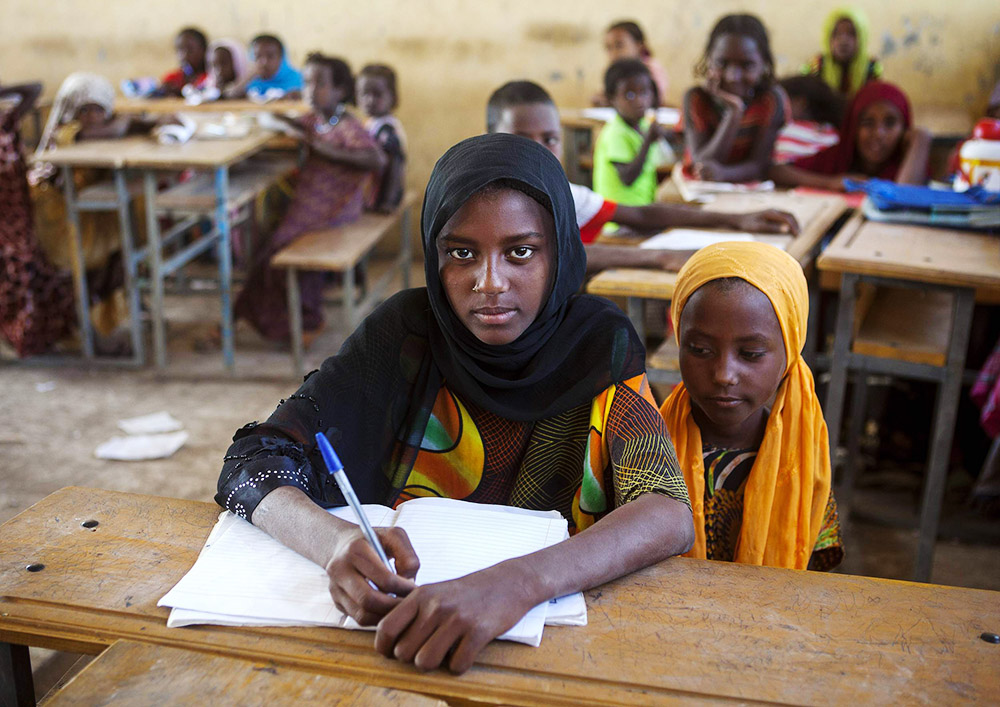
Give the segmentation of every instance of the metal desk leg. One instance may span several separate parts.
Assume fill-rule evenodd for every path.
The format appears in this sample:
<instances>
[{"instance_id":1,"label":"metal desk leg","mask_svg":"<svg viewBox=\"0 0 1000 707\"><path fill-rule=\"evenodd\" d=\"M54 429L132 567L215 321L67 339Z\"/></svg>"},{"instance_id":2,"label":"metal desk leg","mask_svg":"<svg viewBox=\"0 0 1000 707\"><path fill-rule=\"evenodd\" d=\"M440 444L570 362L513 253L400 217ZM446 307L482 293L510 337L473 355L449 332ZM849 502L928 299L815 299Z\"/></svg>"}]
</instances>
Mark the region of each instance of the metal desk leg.
<instances>
[{"instance_id":1,"label":"metal desk leg","mask_svg":"<svg viewBox=\"0 0 1000 707\"><path fill-rule=\"evenodd\" d=\"M164 307L164 284L161 270L162 258L159 225L156 207L157 185L155 171L146 169L143 173L144 194L146 205L147 234L152 298L151 305L153 340L156 368L161 369L166 366L166 353Z\"/></svg>"},{"instance_id":2,"label":"metal desk leg","mask_svg":"<svg viewBox=\"0 0 1000 707\"><path fill-rule=\"evenodd\" d=\"M0 643L0 705L21 706L35 706L34 688L30 662L29 650L27 646L7 643Z\"/></svg>"},{"instance_id":3,"label":"metal desk leg","mask_svg":"<svg viewBox=\"0 0 1000 707\"><path fill-rule=\"evenodd\" d=\"M821 325L821 293L820 278L818 269L814 268L808 282L809 304L809 315L807 325L807 333L803 356L811 368L815 368L816 356L823 351L823 342L819 339L822 335Z\"/></svg>"},{"instance_id":4,"label":"metal desk leg","mask_svg":"<svg viewBox=\"0 0 1000 707\"><path fill-rule=\"evenodd\" d=\"M831 374L824 412L829 432L831 458L835 463L840 434L847 380L848 356L850 352L856 297L856 289L859 278L857 274L843 273L836 327L833 356L831 363Z\"/></svg>"},{"instance_id":5,"label":"metal desk leg","mask_svg":"<svg viewBox=\"0 0 1000 707\"><path fill-rule=\"evenodd\" d=\"M128 191L124 169L115 169L114 176L118 205L126 293L130 312L130 324L133 361L136 365L142 365L146 362L142 332L140 293L138 283L137 263L134 252L135 248L132 217L130 209L130 196ZM149 203L148 208L154 208Z\"/></svg>"},{"instance_id":6,"label":"metal desk leg","mask_svg":"<svg viewBox=\"0 0 1000 707\"><path fill-rule=\"evenodd\" d=\"M231 232L228 206L229 166L216 167L215 176L216 206L216 225L219 233L218 250L219 271L221 302L221 327L223 354L225 366L230 373L234 371L233 315L231 298L232 266Z\"/></svg>"},{"instance_id":7,"label":"metal desk leg","mask_svg":"<svg viewBox=\"0 0 1000 707\"><path fill-rule=\"evenodd\" d=\"M355 284L354 267L349 267L344 270L343 277L343 305L344 315L347 325L347 331L344 333L349 336L353 331L357 325L357 309L355 305Z\"/></svg>"},{"instance_id":8,"label":"metal desk leg","mask_svg":"<svg viewBox=\"0 0 1000 707\"><path fill-rule=\"evenodd\" d=\"M410 272L412 261L411 207L407 207L402 214L401 225L401 277L403 289L410 289Z\"/></svg>"},{"instance_id":9,"label":"metal desk leg","mask_svg":"<svg viewBox=\"0 0 1000 707\"><path fill-rule=\"evenodd\" d=\"M287 298L291 337L294 374L299 377L303 376L303 343L302 320L301 301L298 280L298 273L296 268L290 266L287 270Z\"/></svg>"},{"instance_id":10,"label":"metal desk leg","mask_svg":"<svg viewBox=\"0 0 1000 707\"><path fill-rule=\"evenodd\" d=\"M93 328L90 320L89 297L86 275L86 264L83 252L79 210L76 204L75 184L73 180L73 169L69 166L64 166L62 170L65 202L71 230L71 244L73 255L73 274L76 291L78 323L81 335L84 355L88 360L94 358Z\"/></svg>"},{"instance_id":11,"label":"metal desk leg","mask_svg":"<svg viewBox=\"0 0 1000 707\"><path fill-rule=\"evenodd\" d=\"M852 395L851 416L849 423L848 453L843 467L841 483L835 495L841 520L845 522L849 520L852 500L860 463L860 441L866 416L867 404L867 387L866 376L865 372L858 372Z\"/></svg>"},{"instance_id":12,"label":"metal desk leg","mask_svg":"<svg viewBox=\"0 0 1000 707\"><path fill-rule=\"evenodd\" d=\"M635 329L644 346L646 341L645 331L644 310L643 306L644 302L643 298L630 296L626 298L627 308L627 314Z\"/></svg>"},{"instance_id":13,"label":"metal desk leg","mask_svg":"<svg viewBox=\"0 0 1000 707\"><path fill-rule=\"evenodd\" d=\"M974 299L973 289L956 289L953 307L953 321L946 364L945 378L939 387L935 409L929 465L921 506L919 539L914 581L926 582L930 580L934 548L938 529L942 498L947 474L961 388L967 348L972 322Z\"/></svg>"}]
</instances>

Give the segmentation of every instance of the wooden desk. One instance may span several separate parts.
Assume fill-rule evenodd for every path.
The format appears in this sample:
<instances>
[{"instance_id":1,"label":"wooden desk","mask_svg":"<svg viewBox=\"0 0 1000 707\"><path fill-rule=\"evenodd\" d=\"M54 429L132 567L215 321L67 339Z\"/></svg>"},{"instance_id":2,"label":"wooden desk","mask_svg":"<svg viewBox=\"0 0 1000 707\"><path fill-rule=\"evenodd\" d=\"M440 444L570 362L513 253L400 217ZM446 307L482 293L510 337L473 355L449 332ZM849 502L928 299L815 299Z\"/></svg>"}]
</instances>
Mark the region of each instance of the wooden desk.
<instances>
[{"instance_id":1,"label":"wooden desk","mask_svg":"<svg viewBox=\"0 0 1000 707\"><path fill-rule=\"evenodd\" d=\"M839 445L848 370L904 376L939 383L928 467L921 505L918 548L914 576L919 581L929 580L940 511L955 425L973 312L976 287L1000 290L1000 240L995 236L934 228L866 221L859 213L848 222L817 261L819 269L842 275L830 384L824 410L830 434L831 452ZM851 351L858 285L862 282L897 288L944 291L950 294L952 322L946 361L943 366L873 357ZM864 412L864 393L856 394L851 418L857 420Z\"/></svg>"},{"instance_id":2,"label":"wooden desk","mask_svg":"<svg viewBox=\"0 0 1000 707\"><path fill-rule=\"evenodd\" d=\"M766 193L721 195L704 208L733 214L772 208L784 210L793 214L800 223L800 234L794 238L764 234L759 236L759 240L787 246L785 250L805 268L811 263L823 238L846 211L846 204L837 197L779 192ZM590 280L586 287L588 293L608 297L626 297L629 316L640 335L644 336L642 299L671 300L677 274L647 269L618 268L603 271ZM623 245L639 245L645 237L631 236L601 236L600 243ZM810 307L818 307L819 286L810 282ZM811 326L819 321L815 317L810 320L809 344L806 349L811 350L818 334ZM658 376L653 373L654 382L676 383L676 375Z\"/></svg>"},{"instance_id":3,"label":"wooden desk","mask_svg":"<svg viewBox=\"0 0 1000 707\"><path fill-rule=\"evenodd\" d=\"M74 226L76 263L82 263L82 246L79 240L79 211L89 205L78 204L72 185L72 168L77 167L100 167L114 169L118 198L111 208L119 212L132 323L133 349L139 359L143 358L137 270L139 262L149 260L152 297L153 338L156 364L160 369L166 366L166 344L163 298L164 287L160 247L161 235L156 210L156 170L210 169L214 172L215 184L217 237L191 246L191 257L215 243L218 256L221 299L222 348L225 365L231 371L234 366L233 331L231 292L232 272L231 227L226 201L229 190L229 167L261 151L275 134L269 131L257 130L244 138L228 140L193 140L181 145L162 145L148 137L136 136L118 140L99 140L82 142L43 153L37 160L62 165L65 177L67 210ZM148 245L142 250L136 249L129 212L129 196L125 179L126 169L141 170L143 175ZM89 357L93 357L92 330L89 319L85 273L77 265L78 314L84 338L84 353ZM107 203L99 207L106 210Z\"/></svg>"},{"instance_id":4,"label":"wooden desk","mask_svg":"<svg viewBox=\"0 0 1000 707\"><path fill-rule=\"evenodd\" d=\"M1000 662L1000 647L980 640L980 633L1000 630L1000 593L676 558L587 592L588 627L547 627L540 648L495 641L483 651L476 666L459 678L440 671L423 673L374 653L371 633L324 628L248 628L217 627L165 628L168 611L155 603L193 564L221 510L213 504L67 487L0 526L0 638L15 657L25 654L24 644L95 654L120 639L180 648L360 681L366 684L411 690L449 701L518 704L669 704L684 700L759 700L803 704L917 702L956 703L994 700ZM32 562L46 565L39 573L24 570ZM89 519L100 523L92 530L80 525Z\"/></svg>"},{"instance_id":5,"label":"wooden desk","mask_svg":"<svg viewBox=\"0 0 1000 707\"><path fill-rule=\"evenodd\" d=\"M425 707L444 707L444 702L409 692L365 685L354 681L275 666L266 660L241 660L157 645L117 641L45 703L54 707L109 705L143 707L162 704L255 704L337 705L341 707L394 706Z\"/></svg>"},{"instance_id":6,"label":"wooden desk","mask_svg":"<svg viewBox=\"0 0 1000 707\"><path fill-rule=\"evenodd\" d=\"M115 112L131 114L144 114L161 115L181 112L232 113L257 113L261 112L303 114L310 110L306 102L299 100L283 100L264 103L258 103L245 99L221 100L194 105L186 103L183 98L117 98L114 104Z\"/></svg>"}]
</instances>

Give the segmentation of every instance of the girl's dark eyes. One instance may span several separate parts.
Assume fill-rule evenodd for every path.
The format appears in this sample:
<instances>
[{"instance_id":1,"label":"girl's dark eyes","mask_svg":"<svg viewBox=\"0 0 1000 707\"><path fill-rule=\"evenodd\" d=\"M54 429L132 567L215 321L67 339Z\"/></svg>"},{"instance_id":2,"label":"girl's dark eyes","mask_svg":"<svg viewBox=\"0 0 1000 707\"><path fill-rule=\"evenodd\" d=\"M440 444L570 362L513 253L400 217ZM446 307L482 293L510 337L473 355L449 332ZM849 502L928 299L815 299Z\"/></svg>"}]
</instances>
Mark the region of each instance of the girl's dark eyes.
<instances>
[{"instance_id":1,"label":"girl's dark eyes","mask_svg":"<svg viewBox=\"0 0 1000 707\"><path fill-rule=\"evenodd\" d=\"M453 248L446 251L448 255L457 260L470 260L473 256L472 251L466 248Z\"/></svg>"},{"instance_id":2,"label":"girl's dark eyes","mask_svg":"<svg viewBox=\"0 0 1000 707\"><path fill-rule=\"evenodd\" d=\"M534 254L535 250L533 247L527 246L519 246L511 249L510 253L516 260L527 260Z\"/></svg>"},{"instance_id":3,"label":"girl's dark eyes","mask_svg":"<svg viewBox=\"0 0 1000 707\"><path fill-rule=\"evenodd\" d=\"M745 359L750 361L754 361L762 359L766 355L767 351L749 351L745 350L740 352L740 355Z\"/></svg>"},{"instance_id":4,"label":"girl's dark eyes","mask_svg":"<svg viewBox=\"0 0 1000 707\"><path fill-rule=\"evenodd\" d=\"M710 352L707 347L702 347L692 344L688 344L687 348L689 352L696 356L707 356Z\"/></svg>"}]
</instances>

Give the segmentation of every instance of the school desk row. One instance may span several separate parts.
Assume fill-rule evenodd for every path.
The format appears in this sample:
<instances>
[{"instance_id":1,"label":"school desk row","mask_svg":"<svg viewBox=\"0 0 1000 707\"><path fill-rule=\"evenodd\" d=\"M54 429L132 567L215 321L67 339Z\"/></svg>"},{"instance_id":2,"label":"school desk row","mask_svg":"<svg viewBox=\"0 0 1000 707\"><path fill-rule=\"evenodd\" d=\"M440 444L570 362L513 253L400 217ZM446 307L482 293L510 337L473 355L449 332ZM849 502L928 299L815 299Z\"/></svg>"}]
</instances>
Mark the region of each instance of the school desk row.
<instances>
[{"instance_id":1,"label":"school desk row","mask_svg":"<svg viewBox=\"0 0 1000 707\"><path fill-rule=\"evenodd\" d=\"M96 655L114 646L68 686L63 704L92 704L116 696L134 705L172 701L200 689L229 703L254 702L287 686L284 699L328 689L327 703L361 704L361 694L378 703L424 704L423 696L456 704L672 704L683 701L870 704L923 702L953 704L995 701L1000 646L986 641L1000 629L1000 593L822 573L673 558L586 592L589 622L585 627L547 627L540 648L493 641L468 673L457 678L443 671L424 673L375 653L371 633L327 628L260 628L210 626L166 628L167 609L155 604L193 564L220 512L215 504L80 488L66 488L54 493L0 527L0 704L32 703L27 645Z\"/></svg>"}]
</instances>

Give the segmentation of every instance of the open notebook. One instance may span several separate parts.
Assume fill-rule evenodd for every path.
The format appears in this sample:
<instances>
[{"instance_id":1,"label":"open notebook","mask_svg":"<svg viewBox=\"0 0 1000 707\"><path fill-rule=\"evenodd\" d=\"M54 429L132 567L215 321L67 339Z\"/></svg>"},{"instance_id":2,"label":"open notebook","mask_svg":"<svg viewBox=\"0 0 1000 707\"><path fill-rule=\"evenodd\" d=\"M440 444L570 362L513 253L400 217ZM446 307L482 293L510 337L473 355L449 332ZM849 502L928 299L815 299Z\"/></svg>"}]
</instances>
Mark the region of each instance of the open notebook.
<instances>
[{"instance_id":1,"label":"open notebook","mask_svg":"<svg viewBox=\"0 0 1000 707\"><path fill-rule=\"evenodd\" d=\"M291 550L256 527L227 511L220 516L194 566L157 604L173 608L167 624L171 627L199 624L274 626L312 625L358 629L363 628L336 608L329 594L328 579L323 568ZM418 585L450 580L568 539L567 521L556 511L545 512L437 498L407 500L396 510L377 505L363 506L372 526L396 526L405 529L422 564L416 579ZM587 615L583 594L577 593L534 607L514 627L498 638L539 646L544 625L585 625ZM349 506L330 510L334 516L355 522Z\"/></svg>"}]
</instances>

